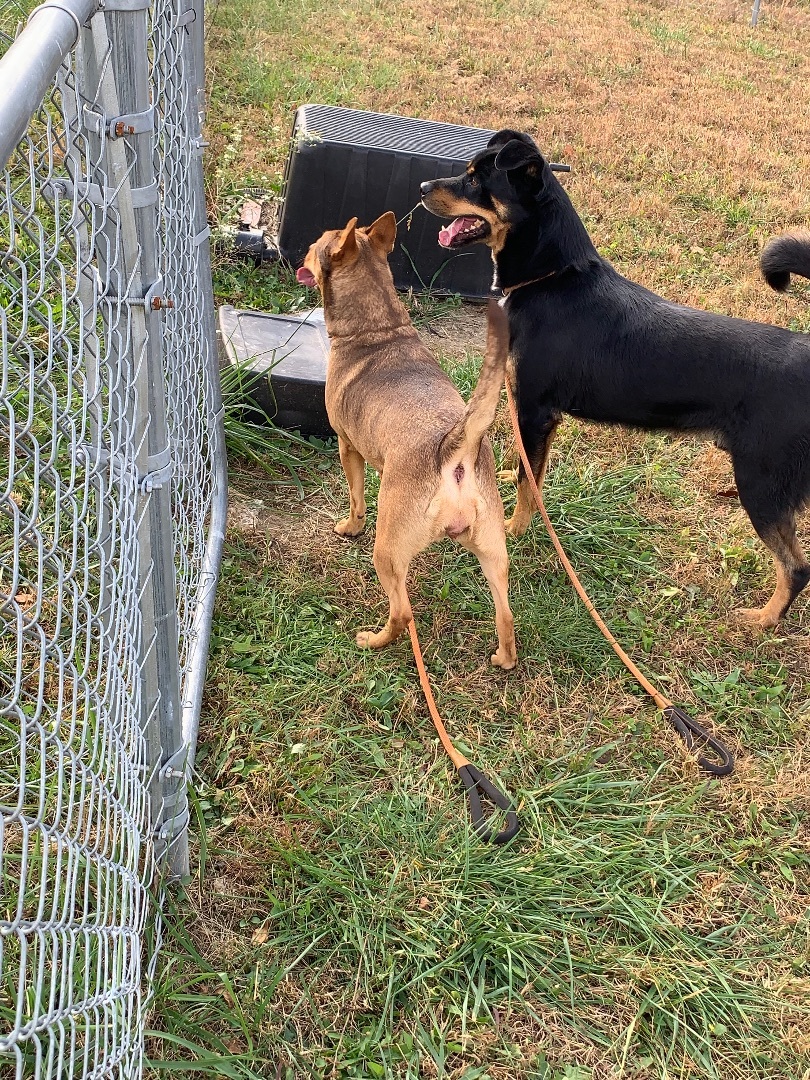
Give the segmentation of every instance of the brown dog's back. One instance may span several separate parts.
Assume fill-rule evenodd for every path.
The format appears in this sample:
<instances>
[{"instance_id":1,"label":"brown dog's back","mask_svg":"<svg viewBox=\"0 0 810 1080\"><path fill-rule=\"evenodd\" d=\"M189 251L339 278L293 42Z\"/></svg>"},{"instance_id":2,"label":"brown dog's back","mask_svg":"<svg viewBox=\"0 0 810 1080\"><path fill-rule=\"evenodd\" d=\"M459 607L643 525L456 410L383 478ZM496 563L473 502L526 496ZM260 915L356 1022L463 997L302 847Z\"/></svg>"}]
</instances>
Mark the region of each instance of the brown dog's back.
<instances>
[{"instance_id":1,"label":"brown dog's back","mask_svg":"<svg viewBox=\"0 0 810 1080\"><path fill-rule=\"evenodd\" d=\"M432 523L431 540L443 535L458 536L476 522L480 499L501 501L496 489L493 454L485 436L495 417L508 353L508 333L503 312L493 300L489 312L487 350L477 385L468 405L410 326L392 341L358 353L356 342L349 346L334 341L327 384L327 407L332 425L379 471L395 469L414 509Z\"/></svg>"},{"instance_id":2,"label":"brown dog's back","mask_svg":"<svg viewBox=\"0 0 810 1080\"><path fill-rule=\"evenodd\" d=\"M325 308L331 347L326 386L326 405L332 427L378 471L396 469L414 508L432 523L430 540L446 535L457 536L475 522L480 498L498 501L491 448L481 452L482 442L495 417L508 353L508 329L504 312L493 299L488 310L488 346L478 382L468 405L413 328L407 311L397 296L388 264L375 249L373 238L355 230L356 255L349 266L343 265L340 245L329 251L328 291L325 295Z\"/></svg>"}]
</instances>

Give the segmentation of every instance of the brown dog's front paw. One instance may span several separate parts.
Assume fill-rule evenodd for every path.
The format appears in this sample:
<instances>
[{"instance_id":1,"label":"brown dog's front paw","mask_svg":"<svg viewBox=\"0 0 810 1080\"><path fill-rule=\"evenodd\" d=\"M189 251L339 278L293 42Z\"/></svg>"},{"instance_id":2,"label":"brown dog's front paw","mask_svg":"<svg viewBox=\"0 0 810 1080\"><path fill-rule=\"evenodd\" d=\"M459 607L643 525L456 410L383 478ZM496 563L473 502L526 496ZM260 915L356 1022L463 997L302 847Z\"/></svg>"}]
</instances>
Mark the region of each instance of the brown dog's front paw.
<instances>
[{"instance_id":1,"label":"brown dog's front paw","mask_svg":"<svg viewBox=\"0 0 810 1080\"><path fill-rule=\"evenodd\" d=\"M734 614L735 618L742 624L752 628L766 630L774 627L779 623L779 618L775 616L765 607L757 609L735 609Z\"/></svg>"},{"instance_id":2,"label":"brown dog's front paw","mask_svg":"<svg viewBox=\"0 0 810 1080\"><path fill-rule=\"evenodd\" d=\"M365 521L350 518L339 521L334 527L334 531L339 535L348 538L358 537L363 531L365 527Z\"/></svg>"}]
</instances>

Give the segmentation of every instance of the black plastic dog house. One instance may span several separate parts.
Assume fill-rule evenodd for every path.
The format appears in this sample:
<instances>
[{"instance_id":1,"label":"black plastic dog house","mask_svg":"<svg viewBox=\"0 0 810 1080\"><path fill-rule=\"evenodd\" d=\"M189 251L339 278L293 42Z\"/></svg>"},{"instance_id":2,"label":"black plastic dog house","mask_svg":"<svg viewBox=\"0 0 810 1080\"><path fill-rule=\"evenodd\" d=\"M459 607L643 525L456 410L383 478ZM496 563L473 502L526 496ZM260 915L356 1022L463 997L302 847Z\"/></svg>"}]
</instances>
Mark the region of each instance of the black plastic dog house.
<instances>
[{"instance_id":1,"label":"black plastic dog house","mask_svg":"<svg viewBox=\"0 0 810 1080\"><path fill-rule=\"evenodd\" d=\"M454 254L439 247L437 236L442 223L419 205L408 220L408 214L419 203L421 182L461 173L471 157L485 147L493 132L489 130L309 103L296 110L284 181L278 244L281 255L296 267L301 263L310 244L327 229L342 228L354 215L365 226L389 209L402 219L390 264L397 288L458 294L470 298L482 298L488 295L494 271L489 249L481 244Z\"/></svg>"}]
</instances>

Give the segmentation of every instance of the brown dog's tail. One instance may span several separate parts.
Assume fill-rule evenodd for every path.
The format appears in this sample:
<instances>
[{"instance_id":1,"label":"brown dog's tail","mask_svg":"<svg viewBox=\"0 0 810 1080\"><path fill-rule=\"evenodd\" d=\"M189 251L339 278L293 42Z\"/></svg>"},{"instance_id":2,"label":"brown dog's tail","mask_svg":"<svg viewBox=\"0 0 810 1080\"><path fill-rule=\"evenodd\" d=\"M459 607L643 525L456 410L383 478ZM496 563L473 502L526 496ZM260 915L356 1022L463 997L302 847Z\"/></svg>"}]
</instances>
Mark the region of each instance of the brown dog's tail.
<instances>
[{"instance_id":1,"label":"brown dog's tail","mask_svg":"<svg viewBox=\"0 0 810 1080\"><path fill-rule=\"evenodd\" d=\"M774 290L784 292L789 288L791 274L796 274L810 279L810 231L798 230L772 239L767 243L760 256L760 266L766 281Z\"/></svg>"},{"instance_id":2,"label":"brown dog's tail","mask_svg":"<svg viewBox=\"0 0 810 1080\"><path fill-rule=\"evenodd\" d=\"M463 418L446 433L439 447L439 461L440 467L446 464L451 458L472 456L475 461L482 439L494 421L504 379L509 347L509 331L506 313L496 300L489 299L487 313L487 345L484 359L477 384L471 396Z\"/></svg>"}]
</instances>

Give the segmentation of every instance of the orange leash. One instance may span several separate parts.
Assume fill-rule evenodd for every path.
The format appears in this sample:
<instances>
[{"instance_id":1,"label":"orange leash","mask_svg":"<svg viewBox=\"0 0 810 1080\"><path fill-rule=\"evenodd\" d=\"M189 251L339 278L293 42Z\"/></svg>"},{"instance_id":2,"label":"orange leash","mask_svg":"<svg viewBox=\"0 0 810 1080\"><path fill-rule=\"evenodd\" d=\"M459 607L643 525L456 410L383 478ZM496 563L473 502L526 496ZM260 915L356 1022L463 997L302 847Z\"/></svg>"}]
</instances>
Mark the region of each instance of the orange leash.
<instances>
[{"instance_id":1,"label":"orange leash","mask_svg":"<svg viewBox=\"0 0 810 1080\"><path fill-rule=\"evenodd\" d=\"M430 714L442 745L456 768L459 769L470 764L469 760L455 748L443 723L437 709L428 678L415 625L413 618L408 626L414 656L420 681Z\"/></svg>"},{"instance_id":2,"label":"orange leash","mask_svg":"<svg viewBox=\"0 0 810 1080\"><path fill-rule=\"evenodd\" d=\"M514 837L519 829L519 822L508 797L463 755L454 746L438 712L426 671L414 619L410 620L408 628L419 678L430 714L442 745L456 768L464 784L469 799L473 826L480 839L502 845ZM506 812L506 824L501 832L494 834L488 827L481 800L483 794L493 805Z\"/></svg>"},{"instance_id":3,"label":"orange leash","mask_svg":"<svg viewBox=\"0 0 810 1080\"><path fill-rule=\"evenodd\" d=\"M724 744L705 730L682 709L667 698L648 680L619 644L592 603L564 551L546 510L523 444L512 388L507 377L506 382L507 399L514 436L527 481L546 528L560 560L577 593L599 629L621 661L680 734L687 748L692 749L696 737L704 741L719 758L719 764L700 754L697 758L698 764L706 771L717 776L729 775L734 770L734 757Z\"/></svg>"}]
</instances>

